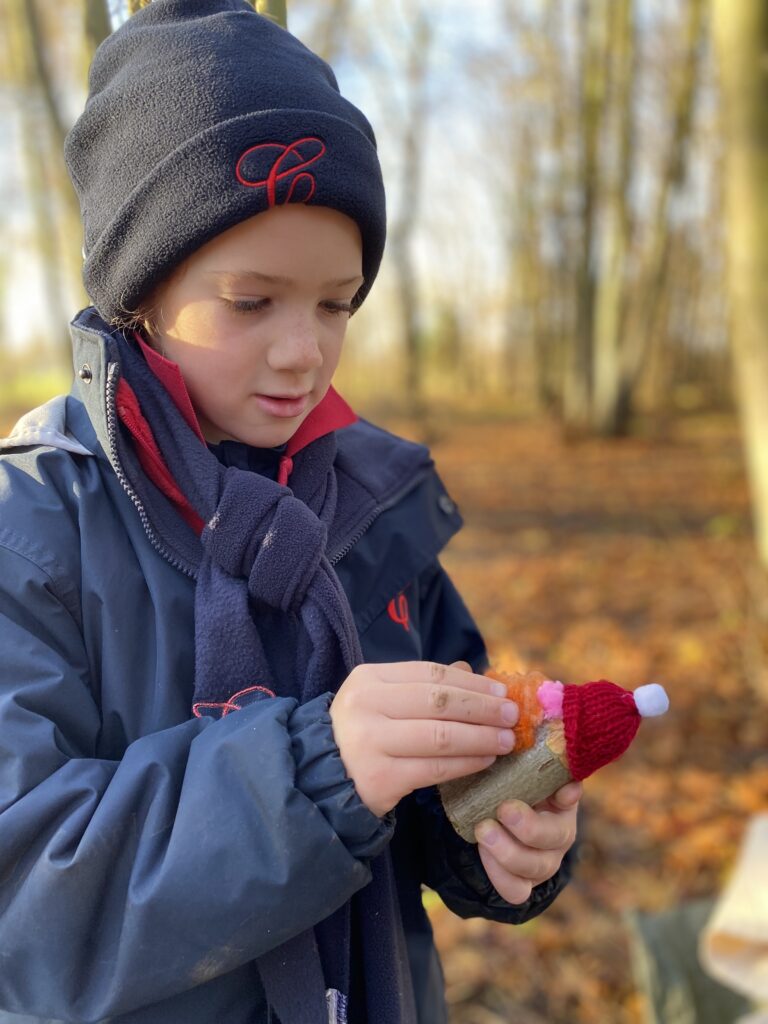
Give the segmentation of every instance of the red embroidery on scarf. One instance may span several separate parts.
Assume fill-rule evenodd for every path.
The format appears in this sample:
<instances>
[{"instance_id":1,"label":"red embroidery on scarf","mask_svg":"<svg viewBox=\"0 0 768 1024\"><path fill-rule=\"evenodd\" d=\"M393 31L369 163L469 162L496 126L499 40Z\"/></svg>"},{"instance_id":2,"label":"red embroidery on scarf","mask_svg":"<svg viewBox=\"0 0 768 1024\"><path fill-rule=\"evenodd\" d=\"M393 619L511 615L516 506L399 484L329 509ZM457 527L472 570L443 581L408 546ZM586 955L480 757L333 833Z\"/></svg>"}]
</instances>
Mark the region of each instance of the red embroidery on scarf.
<instances>
[{"instance_id":1,"label":"red embroidery on scarf","mask_svg":"<svg viewBox=\"0 0 768 1024\"><path fill-rule=\"evenodd\" d=\"M391 599L387 606L387 610L390 618L396 623L401 626L408 632L410 628L409 619L409 608L407 598L402 593L395 598Z\"/></svg>"},{"instance_id":2,"label":"red embroidery on scarf","mask_svg":"<svg viewBox=\"0 0 768 1024\"><path fill-rule=\"evenodd\" d=\"M208 708L221 708L221 717L224 717L231 712L242 709L242 705L236 703L238 699L248 694L255 692L261 692L270 697L275 697L275 693L268 688L259 685L255 685L237 692L231 696L226 701L220 702L197 702L193 704L192 709L194 716L199 718L204 716L199 709Z\"/></svg>"},{"instance_id":3,"label":"red embroidery on scarf","mask_svg":"<svg viewBox=\"0 0 768 1024\"><path fill-rule=\"evenodd\" d=\"M307 202L313 197L316 188L315 177L304 170L323 156L327 146L317 137L304 137L286 145L278 143L263 143L248 148L238 159L235 169L236 178L242 185L252 188L266 188L268 205L272 209L277 203L277 184L283 179L292 178L287 196L283 202ZM308 185L310 191L302 198L295 198L296 189L300 182L302 189ZM247 161L250 166L250 177L244 172L243 165ZM253 174L264 174L254 180Z\"/></svg>"}]
</instances>

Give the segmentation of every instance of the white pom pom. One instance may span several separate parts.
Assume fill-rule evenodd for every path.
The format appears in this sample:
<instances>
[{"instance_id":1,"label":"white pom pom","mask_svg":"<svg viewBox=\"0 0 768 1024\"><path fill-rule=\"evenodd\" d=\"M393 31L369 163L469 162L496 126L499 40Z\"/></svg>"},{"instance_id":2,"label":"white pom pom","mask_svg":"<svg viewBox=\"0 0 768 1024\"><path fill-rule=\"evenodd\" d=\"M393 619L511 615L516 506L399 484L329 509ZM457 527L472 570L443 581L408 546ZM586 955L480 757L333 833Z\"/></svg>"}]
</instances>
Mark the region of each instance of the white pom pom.
<instances>
[{"instance_id":1,"label":"white pom pom","mask_svg":"<svg viewBox=\"0 0 768 1024\"><path fill-rule=\"evenodd\" d=\"M669 709L669 699L664 689L661 685L653 683L641 686L635 690L633 694L638 712L643 717L652 717L664 714Z\"/></svg>"}]
</instances>

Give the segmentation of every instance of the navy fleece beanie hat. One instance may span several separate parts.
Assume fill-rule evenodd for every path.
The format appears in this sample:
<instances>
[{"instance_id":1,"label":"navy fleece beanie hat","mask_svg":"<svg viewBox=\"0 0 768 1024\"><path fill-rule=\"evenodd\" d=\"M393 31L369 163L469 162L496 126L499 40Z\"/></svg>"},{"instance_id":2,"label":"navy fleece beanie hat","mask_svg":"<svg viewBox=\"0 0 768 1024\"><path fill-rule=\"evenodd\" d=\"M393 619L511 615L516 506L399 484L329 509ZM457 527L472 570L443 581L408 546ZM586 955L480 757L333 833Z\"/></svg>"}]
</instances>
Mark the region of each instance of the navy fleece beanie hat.
<instances>
[{"instance_id":1,"label":"navy fleece beanie hat","mask_svg":"<svg viewBox=\"0 0 768 1024\"><path fill-rule=\"evenodd\" d=\"M70 132L65 146L66 162L80 200L84 226L84 283L92 300L106 321L130 316L167 273L208 240L245 219L283 203L304 203L336 209L357 222L362 236L364 284L355 299L359 305L377 274L385 242L385 199L374 134L363 113L340 95L332 69L289 33L255 11L246 0L154 0L101 44L91 65L89 97L83 113Z\"/></svg>"}]
</instances>

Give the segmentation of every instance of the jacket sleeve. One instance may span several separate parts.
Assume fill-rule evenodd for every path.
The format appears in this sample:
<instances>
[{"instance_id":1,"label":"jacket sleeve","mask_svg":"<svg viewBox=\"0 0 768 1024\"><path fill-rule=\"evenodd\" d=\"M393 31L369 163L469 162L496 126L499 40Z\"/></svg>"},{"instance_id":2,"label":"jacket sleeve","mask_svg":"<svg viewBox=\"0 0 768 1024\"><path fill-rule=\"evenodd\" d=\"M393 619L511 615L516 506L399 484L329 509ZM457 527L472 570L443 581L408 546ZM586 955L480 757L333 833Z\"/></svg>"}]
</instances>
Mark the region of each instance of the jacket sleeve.
<instances>
[{"instance_id":1,"label":"jacket sleeve","mask_svg":"<svg viewBox=\"0 0 768 1024\"><path fill-rule=\"evenodd\" d=\"M390 840L391 822L375 817L360 801L345 773L331 733L328 694L300 707L291 699L266 699L218 720L194 718L130 742L119 761L97 757L100 716L96 681L89 677L84 642L71 607L74 587L26 551L0 544L0 951L0 1006L11 1011L73 1021L94 1021L157 1002L250 961L327 916L370 880L368 860ZM125 687L130 687L131 666L125 665Z\"/></svg>"},{"instance_id":2,"label":"jacket sleeve","mask_svg":"<svg viewBox=\"0 0 768 1024\"><path fill-rule=\"evenodd\" d=\"M574 850L569 851L556 875L534 888L528 901L518 905L508 904L494 889L481 862L477 846L466 842L454 830L444 813L437 789L430 787L411 794L404 819L412 823L415 833L413 846L421 851L422 881L437 892L449 908L462 917L482 917L506 923L522 923L536 916L549 906L570 879ZM419 582L421 639L424 659L447 664L459 660L468 661L476 672L483 672L488 666L487 652L479 630L451 579L439 563L435 562L422 575Z\"/></svg>"}]
</instances>

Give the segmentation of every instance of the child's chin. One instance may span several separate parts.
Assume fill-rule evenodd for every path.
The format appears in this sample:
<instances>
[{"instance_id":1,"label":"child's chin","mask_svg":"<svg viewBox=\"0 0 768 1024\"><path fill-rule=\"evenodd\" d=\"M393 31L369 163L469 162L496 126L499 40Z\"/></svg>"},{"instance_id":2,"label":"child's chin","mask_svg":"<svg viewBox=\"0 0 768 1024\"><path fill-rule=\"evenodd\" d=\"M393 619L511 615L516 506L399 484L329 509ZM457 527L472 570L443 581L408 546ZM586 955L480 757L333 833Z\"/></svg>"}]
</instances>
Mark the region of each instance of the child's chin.
<instances>
[{"instance_id":1,"label":"child's chin","mask_svg":"<svg viewBox=\"0 0 768 1024\"><path fill-rule=\"evenodd\" d=\"M300 416L288 418L268 418L266 423L261 416L250 422L246 417L228 422L213 423L201 419L201 426L204 434L209 443L218 443L225 440L233 440L258 448L274 448L284 445L296 432L311 410L311 406Z\"/></svg>"},{"instance_id":2,"label":"child's chin","mask_svg":"<svg viewBox=\"0 0 768 1024\"><path fill-rule=\"evenodd\" d=\"M306 417L302 416L294 419L288 419L272 424L240 428L234 436L238 440L253 447L264 448L275 448L286 444Z\"/></svg>"}]
</instances>

